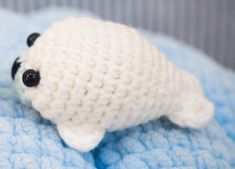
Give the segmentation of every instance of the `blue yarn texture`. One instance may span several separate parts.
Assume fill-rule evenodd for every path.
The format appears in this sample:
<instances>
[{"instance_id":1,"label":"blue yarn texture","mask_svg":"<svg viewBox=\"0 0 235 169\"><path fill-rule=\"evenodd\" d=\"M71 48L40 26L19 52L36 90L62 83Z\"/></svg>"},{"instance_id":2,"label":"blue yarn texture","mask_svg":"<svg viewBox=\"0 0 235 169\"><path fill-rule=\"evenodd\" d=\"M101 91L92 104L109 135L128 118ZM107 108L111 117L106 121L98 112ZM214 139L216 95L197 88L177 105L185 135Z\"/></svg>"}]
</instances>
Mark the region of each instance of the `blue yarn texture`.
<instances>
[{"instance_id":1,"label":"blue yarn texture","mask_svg":"<svg viewBox=\"0 0 235 169\"><path fill-rule=\"evenodd\" d=\"M195 74L199 79L208 98L215 104L216 110L214 118L206 127L200 130L184 129L178 127L164 118L158 119L142 125L124 130L106 134L105 138L96 149L88 153L81 153L69 147L62 141L57 132L55 126L48 121L41 118L38 112L21 104L12 86L12 81L10 75L10 71L13 61L27 47L25 41L27 36L33 32L41 32L54 21L63 19L68 16L93 16L85 12L66 9L51 8L26 15L24 15L0 9L0 121L0 169L94 169L161 169L226 169L235 168L235 73L219 65L203 53L177 41L165 36L152 33L141 30L142 34L159 47L162 52L173 62L178 66Z\"/></svg>"}]
</instances>

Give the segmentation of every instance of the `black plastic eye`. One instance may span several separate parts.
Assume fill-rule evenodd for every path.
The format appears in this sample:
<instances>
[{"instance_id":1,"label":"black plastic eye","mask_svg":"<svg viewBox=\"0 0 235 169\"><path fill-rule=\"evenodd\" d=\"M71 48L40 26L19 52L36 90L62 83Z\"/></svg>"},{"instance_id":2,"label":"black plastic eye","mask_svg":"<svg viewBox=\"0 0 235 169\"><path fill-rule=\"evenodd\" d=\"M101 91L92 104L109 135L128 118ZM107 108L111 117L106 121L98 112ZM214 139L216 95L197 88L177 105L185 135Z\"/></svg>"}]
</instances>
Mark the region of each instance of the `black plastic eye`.
<instances>
[{"instance_id":1,"label":"black plastic eye","mask_svg":"<svg viewBox=\"0 0 235 169\"><path fill-rule=\"evenodd\" d=\"M17 71L20 67L21 63L19 61L19 57L17 57L14 62L12 66L11 73L12 78L14 81L15 78L15 74L16 76Z\"/></svg>"},{"instance_id":2,"label":"black plastic eye","mask_svg":"<svg viewBox=\"0 0 235 169\"><path fill-rule=\"evenodd\" d=\"M32 69L29 69L27 70L23 73L22 80L24 84L28 87L34 87L38 85L40 81L40 76L39 72Z\"/></svg>"},{"instance_id":3,"label":"black plastic eye","mask_svg":"<svg viewBox=\"0 0 235 169\"><path fill-rule=\"evenodd\" d=\"M35 40L41 35L38 33L33 33L29 35L27 39L27 43L28 47L30 47L34 44Z\"/></svg>"}]
</instances>

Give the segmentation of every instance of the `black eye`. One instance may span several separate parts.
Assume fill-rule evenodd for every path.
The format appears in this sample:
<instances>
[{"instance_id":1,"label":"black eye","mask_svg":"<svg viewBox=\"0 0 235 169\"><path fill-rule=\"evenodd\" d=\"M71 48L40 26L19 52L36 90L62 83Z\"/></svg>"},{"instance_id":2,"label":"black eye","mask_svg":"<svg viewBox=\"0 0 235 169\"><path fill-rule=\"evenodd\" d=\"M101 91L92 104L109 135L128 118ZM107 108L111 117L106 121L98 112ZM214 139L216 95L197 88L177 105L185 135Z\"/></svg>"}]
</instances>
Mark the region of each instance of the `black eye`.
<instances>
[{"instance_id":1,"label":"black eye","mask_svg":"<svg viewBox=\"0 0 235 169\"><path fill-rule=\"evenodd\" d=\"M39 72L32 69L29 69L27 70L23 73L22 80L24 84L28 87L34 87L38 85L40 81L40 76Z\"/></svg>"},{"instance_id":2,"label":"black eye","mask_svg":"<svg viewBox=\"0 0 235 169\"><path fill-rule=\"evenodd\" d=\"M15 79L15 75L17 71L20 67L21 63L19 61L19 57L17 57L14 62L11 70L11 74L13 81Z\"/></svg>"},{"instance_id":3,"label":"black eye","mask_svg":"<svg viewBox=\"0 0 235 169\"><path fill-rule=\"evenodd\" d=\"M29 35L27 39L27 43L28 47L30 47L34 44L35 40L41 35L38 33L33 33Z\"/></svg>"}]
</instances>

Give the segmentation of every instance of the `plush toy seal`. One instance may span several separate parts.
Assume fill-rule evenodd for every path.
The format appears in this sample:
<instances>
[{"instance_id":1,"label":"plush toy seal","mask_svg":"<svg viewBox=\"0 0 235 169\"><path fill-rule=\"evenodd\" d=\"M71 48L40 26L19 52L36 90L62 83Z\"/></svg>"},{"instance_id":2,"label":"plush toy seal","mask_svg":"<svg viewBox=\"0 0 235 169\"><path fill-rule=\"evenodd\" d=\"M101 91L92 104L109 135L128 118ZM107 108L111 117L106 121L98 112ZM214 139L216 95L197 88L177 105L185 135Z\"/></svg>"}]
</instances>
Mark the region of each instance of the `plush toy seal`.
<instances>
[{"instance_id":1,"label":"plush toy seal","mask_svg":"<svg viewBox=\"0 0 235 169\"><path fill-rule=\"evenodd\" d=\"M159 50L135 30L126 26L109 22L86 18L69 18L62 21L56 22L41 35L37 33L32 34L27 38L28 49L22 56L16 59L12 68L12 77L18 93L23 103L30 105L38 111L43 117L52 121L57 127L59 134L65 142L72 147L81 151L88 151L96 147L104 136L105 132L120 130L156 119L161 116L165 116L179 126L184 127L200 128L212 118L214 110L213 106L205 97L198 80L191 74L177 68L169 61L165 57Z\"/></svg>"}]
</instances>

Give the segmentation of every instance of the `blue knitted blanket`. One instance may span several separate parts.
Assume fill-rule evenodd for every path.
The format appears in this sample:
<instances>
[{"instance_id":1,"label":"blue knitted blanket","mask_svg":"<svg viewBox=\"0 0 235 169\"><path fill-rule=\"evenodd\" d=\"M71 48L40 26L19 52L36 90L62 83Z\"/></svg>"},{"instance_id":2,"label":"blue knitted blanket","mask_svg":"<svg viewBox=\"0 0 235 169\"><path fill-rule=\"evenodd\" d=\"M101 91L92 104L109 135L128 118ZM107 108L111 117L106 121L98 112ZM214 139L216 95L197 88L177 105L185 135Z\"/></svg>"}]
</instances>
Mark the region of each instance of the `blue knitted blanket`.
<instances>
[{"instance_id":1,"label":"blue knitted blanket","mask_svg":"<svg viewBox=\"0 0 235 169\"><path fill-rule=\"evenodd\" d=\"M199 130L181 129L174 125L164 118L147 123L147 124L124 130L107 134L105 138L96 149L88 153L81 153L68 147L60 138L54 126L48 121L41 118L39 114L32 109L28 107L23 106L18 99L12 85L10 74L10 69L14 59L26 48L25 39L32 32L41 32L52 22L70 16L91 15L84 12L77 12L72 10L58 9L49 9L27 15L16 14L2 9L0 12L0 115L0 169L60 169L64 168L69 169L89 169L93 168L106 169L176 169L189 169L193 168L204 169L226 169L235 168L235 73L219 65L202 53L190 47L163 35L157 35L145 31L141 31L146 37L160 48L166 55L171 60L178 66L195 74L200 80L208 98L214 102L216 108L216 112L213 120L203 129Z\"/></svg>"}]
</instances>

